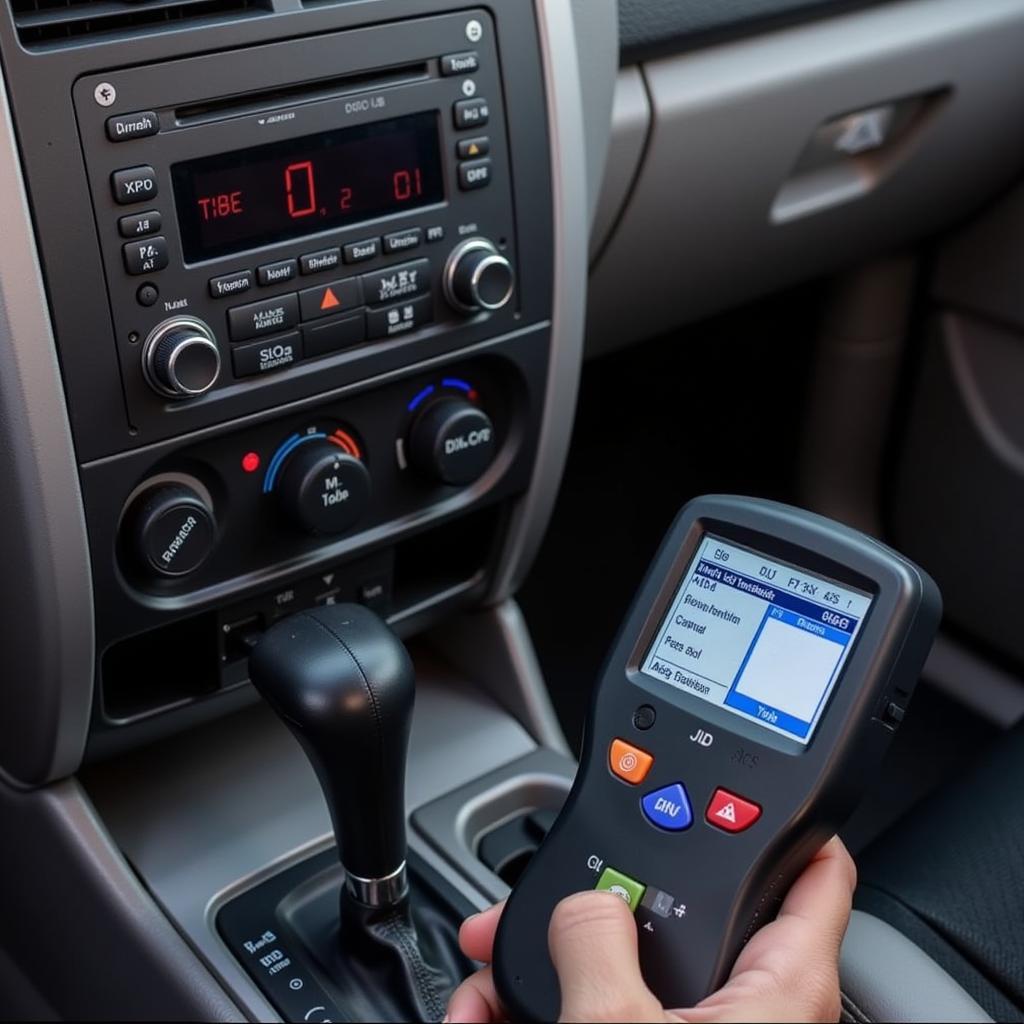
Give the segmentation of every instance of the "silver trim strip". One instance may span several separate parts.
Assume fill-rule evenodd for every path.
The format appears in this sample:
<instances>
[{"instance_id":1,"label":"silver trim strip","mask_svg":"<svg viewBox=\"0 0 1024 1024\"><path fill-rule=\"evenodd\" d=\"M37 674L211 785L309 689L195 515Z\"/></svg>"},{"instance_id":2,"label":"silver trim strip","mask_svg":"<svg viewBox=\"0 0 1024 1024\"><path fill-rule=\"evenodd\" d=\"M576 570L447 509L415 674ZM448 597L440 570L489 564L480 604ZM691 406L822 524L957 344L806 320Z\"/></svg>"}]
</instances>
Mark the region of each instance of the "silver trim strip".
<instances>
[{"instance_id":1,"label":"silver trim strip","mask_svg":"<svg viewBox=\"0 0 1024 1024\"><path fill-rule=\"evenodd\" d=\"M85 744L92 701L94 638L91 572L78 472L33 228L5 84L0 73L0 222L3 226L3 243L0 247L0 351L4 360L0 387L0 469L5 477L0 499L0 560L6 568L0 583L0 606L18 610L0 629L7 671L0 699L0 769L26 784L40 784L69 774L78 768ZM82 339L83 344L113 344L112 339Z\"/></svg>"},{"instance_id":2,"label":"silver trim strip","mask_svg":"<svg viewBox=\"0 0 1024 1024\"><path fill-rule=\"evenodd\" d=\"M569 0L535 0L545 79L553 191L554 237L554 289L550 363L538 449L530 490L513 511L507 543L496 571L490 599L496 602L512 595L522 582L543 538L560 484L571 435L582 363L587 282L589 219L586 184L587 174L583 100L572 8Z\"/></svg>"}]
</instances>

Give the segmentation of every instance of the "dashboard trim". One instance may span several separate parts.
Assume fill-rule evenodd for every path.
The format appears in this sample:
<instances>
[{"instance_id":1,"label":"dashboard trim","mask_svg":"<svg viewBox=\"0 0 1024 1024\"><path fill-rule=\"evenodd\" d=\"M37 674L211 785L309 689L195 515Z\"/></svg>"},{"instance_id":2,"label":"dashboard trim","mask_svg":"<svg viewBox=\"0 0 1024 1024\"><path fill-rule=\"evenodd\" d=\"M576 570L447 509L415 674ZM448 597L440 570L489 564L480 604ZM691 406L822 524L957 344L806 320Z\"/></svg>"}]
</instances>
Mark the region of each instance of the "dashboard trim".
<instances>
[{"instance_id":1,"label":"dashboard trim","mask_svg":"<svg viewBox=\"0 0 1024 1024\"><path fill-rule=\"evenodd\" d=\"M505 547L495 573L488 601L496 604L514 594L524 579L543 539L560 485L571 436L583 358L588 263L589 213L587 190L579 185L587 181L584 109L570 0L536 0L546 95L553 193L554 279L550 359L539 441L530 486L523 500L514 507Z\"/></svg>"},{"instance_id":2,"label":"dashboard trim","mask_svg":"<svg viewBox=\"0 0 1024 1024\"><path fill-rule=\"evenodd\" d=\"M0 76L0 221L4 226L4 243L0 248L0 347L5 363L0 379L0 471L4 484L0 498L0 562L5 566L0 591L0 637L5 653L5 680L0 727L0 769L22 784L39 785L74 771L84 751L92 702L94 639L91 572L83 507L64 394L5 81Z\"/></svg>"}]
</instances>

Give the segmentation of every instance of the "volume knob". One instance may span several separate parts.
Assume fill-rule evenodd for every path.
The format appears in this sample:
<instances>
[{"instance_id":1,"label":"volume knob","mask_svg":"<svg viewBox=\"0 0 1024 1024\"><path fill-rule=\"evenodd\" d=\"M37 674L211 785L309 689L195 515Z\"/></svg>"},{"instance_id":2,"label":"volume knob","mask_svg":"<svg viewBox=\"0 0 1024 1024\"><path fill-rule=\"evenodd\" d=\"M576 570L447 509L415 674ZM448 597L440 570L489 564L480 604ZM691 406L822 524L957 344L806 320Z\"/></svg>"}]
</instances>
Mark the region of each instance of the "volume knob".
<instances>
[{"instance_id":1,"label":"volume knob","mask_svg":"<svg viewBox=\"0 0 1024 1024\"><path fill-rule=\"evenodd\" d=\"M487 239L475 238L461 243L450 255L445 268L444 283L445 294L450 304L461 312L494 311L504 306L512 296L515 277L511 263Z\"/></svg>"},{"instance_id":2,"label":"volume knob","mask_svg":"<svg viewBox=\"0 0 1024 1024\"><path fill-rule=\"evenodd\" d=\"M195 397L207 392L215 383L220 371L220 353L210 328L201 321L186 316L165 321L154 329L147 339L143 354L143 371L150 386L161 395L179 399Z\"/></svg>"}]
</instances>

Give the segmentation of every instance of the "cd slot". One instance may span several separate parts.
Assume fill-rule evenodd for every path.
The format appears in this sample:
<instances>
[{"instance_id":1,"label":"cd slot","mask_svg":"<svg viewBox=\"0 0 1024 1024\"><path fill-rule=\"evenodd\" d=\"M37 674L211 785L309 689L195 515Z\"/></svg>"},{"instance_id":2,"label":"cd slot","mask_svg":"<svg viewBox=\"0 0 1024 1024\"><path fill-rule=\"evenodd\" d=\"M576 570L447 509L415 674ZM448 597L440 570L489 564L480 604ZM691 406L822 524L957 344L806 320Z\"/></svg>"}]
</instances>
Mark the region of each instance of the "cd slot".
<instances>
[{"instance_id":1,"label":"cd slot","mask_svg":"<svg viewBox=\"0 0 1024 1024\"><path fill-rule=\"evenodd\" d=\"M389 68L322 79L180 107L174 111L177 127L187 127L311 102L422 81L429 78L429 66L426 60Z\"/></svg>"}]
</instances>

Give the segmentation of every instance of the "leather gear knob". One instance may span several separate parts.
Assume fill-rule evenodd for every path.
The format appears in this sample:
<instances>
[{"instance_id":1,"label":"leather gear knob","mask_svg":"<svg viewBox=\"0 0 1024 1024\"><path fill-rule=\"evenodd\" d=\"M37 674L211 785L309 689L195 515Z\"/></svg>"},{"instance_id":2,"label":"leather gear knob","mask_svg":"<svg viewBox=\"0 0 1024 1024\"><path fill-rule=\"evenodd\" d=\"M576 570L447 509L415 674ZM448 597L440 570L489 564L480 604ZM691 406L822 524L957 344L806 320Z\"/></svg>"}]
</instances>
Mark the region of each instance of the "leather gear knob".
<instances>
[{"instance_id":1,"label":"leather gear knob","mask_svg":"<svg viewBox=\"0 0 1024 1024\"><path fill-rule=\"evenodd\" d=\"M415 688L414 667L401 641L376 614L361 605L343 604L299 612L271 626L250 656L250 679L297 738L316 771L327 801L345 872L361 879L383 879L401 870L406 858L405 807L405 768Z\"/></svg>"}]
</instances>

